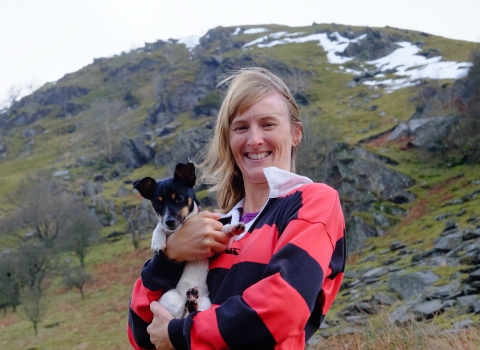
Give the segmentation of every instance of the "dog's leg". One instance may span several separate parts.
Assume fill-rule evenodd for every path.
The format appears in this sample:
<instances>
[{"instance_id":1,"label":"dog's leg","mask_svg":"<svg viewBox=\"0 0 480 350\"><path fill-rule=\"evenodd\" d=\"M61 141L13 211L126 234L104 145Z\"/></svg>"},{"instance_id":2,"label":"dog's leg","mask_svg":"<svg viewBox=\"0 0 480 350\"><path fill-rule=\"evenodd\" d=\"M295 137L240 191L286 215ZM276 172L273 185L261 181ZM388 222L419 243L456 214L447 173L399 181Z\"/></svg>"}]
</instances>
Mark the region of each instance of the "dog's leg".
<instances>
[{"instance_id":1,"label":"dog's leg","mask_svg":"<svg viewBox=\"0 0 480 350\"><path fill-rule=\"evenodd\" d=\"M159 253L158 252L165 249L166 245L166 236L159 222L156 227L152 235L151 249L155 252Z\"/></svg>"},{"instance_id":2,"label":"dog's leg","mask_svg":"<svg viewBox=\"0 0 480 350\"><path fill-rule=\"evenodd\" d=\"M185 307L189 314L198 310L198 305L197 301L199 296L198 292L197 287L194 287L189 289L186 293L186 296Z\"/></svg>"},{"instance_id":3,"label":"dog's leg","mask_svg":"<svg viewBox=\"0 0 480 350\"><path fill-rule=\"evenodd\" d=\"M240 222L236 224L228 224L223 226L221 230L222 232L226 233L230 236L232 237L236 235L238 235L244 232L245 230L245 224L241 222Z\"/></svg>"}]
</instances>

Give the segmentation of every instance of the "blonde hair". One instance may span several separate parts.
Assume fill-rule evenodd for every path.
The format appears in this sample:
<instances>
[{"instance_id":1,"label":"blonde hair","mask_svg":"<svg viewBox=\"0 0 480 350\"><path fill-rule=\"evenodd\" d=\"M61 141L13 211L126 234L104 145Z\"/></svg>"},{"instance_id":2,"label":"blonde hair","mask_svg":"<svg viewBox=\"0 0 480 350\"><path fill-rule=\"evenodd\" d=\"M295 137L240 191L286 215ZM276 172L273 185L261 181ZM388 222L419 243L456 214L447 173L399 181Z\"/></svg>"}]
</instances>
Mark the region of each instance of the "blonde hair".
<instances>
[{"instance_id":1,"label":"blonde hair","mask_svg":"<svg viewBox=\"0 0 480 350\"><path fill-rule=\"evenodd\" d=\"M237 114L242 113L261 100L277 92L284 99L287 112L290 117L291 129L295 140L295 131L302 132L303 128L299 116L299 110L293 96L284 82L266 69L253 67L255 68L245 68L233 73L218 84L217 88L224 84L228 85L228 90L220 108L215 129L214 137L204 150L205 157L203 162L198 165L203 169L202 180L204 184L213 185L209 191L217 191L217 202L221 211L226 212L232 209L235 204L245 196L243 178L240 170L235 163L229 142L230 125ZM295 172L295 159L299 149L299 141L292 148L290 171Z\"/></svg>"}]
</instances>

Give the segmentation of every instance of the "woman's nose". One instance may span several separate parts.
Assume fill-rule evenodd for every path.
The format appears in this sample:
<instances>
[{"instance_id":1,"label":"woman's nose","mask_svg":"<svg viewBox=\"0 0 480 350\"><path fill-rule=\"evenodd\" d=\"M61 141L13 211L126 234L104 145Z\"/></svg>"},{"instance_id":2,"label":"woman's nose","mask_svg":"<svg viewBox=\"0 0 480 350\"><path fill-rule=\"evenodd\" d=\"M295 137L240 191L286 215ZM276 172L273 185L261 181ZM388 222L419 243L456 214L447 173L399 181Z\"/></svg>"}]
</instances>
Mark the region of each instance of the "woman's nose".
<instances>
[{"instance_id":1,"label":"woman's nose","mask_svg":"<svg viewBox=\"0 0 480 350\"><path fill-rule=\"evenodd\" d=\"M263 142L263 138L261 130L260 130L257 128L250 128L249 134L248 137L248 145L250 146L254 146L261 145Z\"/></svg>"}]
</instances>

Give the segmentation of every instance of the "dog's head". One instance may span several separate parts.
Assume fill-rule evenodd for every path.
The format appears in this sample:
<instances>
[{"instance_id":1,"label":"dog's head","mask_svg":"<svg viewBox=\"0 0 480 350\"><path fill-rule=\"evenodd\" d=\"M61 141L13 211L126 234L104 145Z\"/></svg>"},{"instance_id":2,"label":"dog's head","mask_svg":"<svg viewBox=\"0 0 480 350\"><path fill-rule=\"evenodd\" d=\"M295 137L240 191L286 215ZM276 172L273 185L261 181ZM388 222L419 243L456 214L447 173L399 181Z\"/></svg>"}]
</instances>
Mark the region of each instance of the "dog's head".
<instances>
[{"instance_id":1,"label":"dog's head","mask_svg":"<svg viewBox=\"0 0 480 350\"><path fill-rule=\"evenodd\" d=\"M152 206L166 232L172 233L182 225L188 214L192 213L196 206L193 188L196 182L195 169L194 165L191 163L184 164L180 163L176 165L174 177L157 182L151 177L146 177L133 183L133 187L138 190L143 197L151 201Z\"/></svg>"}]
</instances>

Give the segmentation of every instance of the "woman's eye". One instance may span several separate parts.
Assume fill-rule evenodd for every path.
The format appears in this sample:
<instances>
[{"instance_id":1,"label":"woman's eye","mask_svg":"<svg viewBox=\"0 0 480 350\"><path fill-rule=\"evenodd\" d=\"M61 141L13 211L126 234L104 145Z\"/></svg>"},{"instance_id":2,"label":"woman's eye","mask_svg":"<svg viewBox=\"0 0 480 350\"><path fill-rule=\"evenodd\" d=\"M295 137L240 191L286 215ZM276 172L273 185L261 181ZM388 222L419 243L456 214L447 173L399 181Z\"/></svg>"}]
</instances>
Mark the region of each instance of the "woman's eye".
<instances>
[{"instance_id":1,"label":"woman's eye","mask_svg":"<svg viewBox=\"0 0 480 350\"><path fill-rule=\"evenodd\" d=\"M177 196L176 197L176 202L180 202L184 200L184 196L180 195L179 195Z\"/></svg>"},{"instance_id":2,"label":"woman's eye","mask_svg":"<svg viewBox=\"0 0 480 350\"><path fill-rule=\"evenodd\" d=\"M265 123L264 126L264 128L273 128L275 125L272 123Z\"/></svg>"},{"instance_id":3,"label":"woman's eye","mask_svg":"<svg viewBox=\"0 0 480 350\"><path fill-rule=\"evenodd\" d=\"M241 131L246 131L247 129L247 127L245 126L238 126L234 128L234 131L243 132Z\"/></svg>"}]
</instances>

